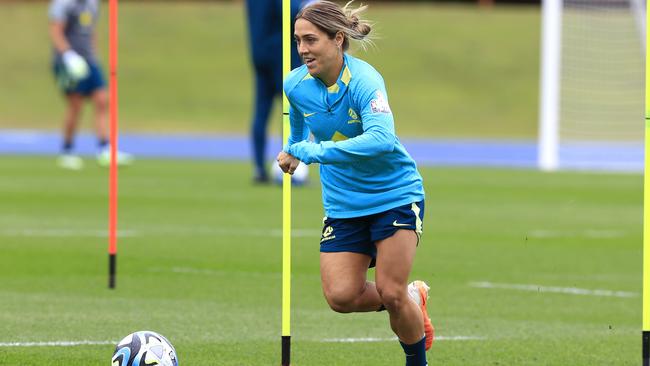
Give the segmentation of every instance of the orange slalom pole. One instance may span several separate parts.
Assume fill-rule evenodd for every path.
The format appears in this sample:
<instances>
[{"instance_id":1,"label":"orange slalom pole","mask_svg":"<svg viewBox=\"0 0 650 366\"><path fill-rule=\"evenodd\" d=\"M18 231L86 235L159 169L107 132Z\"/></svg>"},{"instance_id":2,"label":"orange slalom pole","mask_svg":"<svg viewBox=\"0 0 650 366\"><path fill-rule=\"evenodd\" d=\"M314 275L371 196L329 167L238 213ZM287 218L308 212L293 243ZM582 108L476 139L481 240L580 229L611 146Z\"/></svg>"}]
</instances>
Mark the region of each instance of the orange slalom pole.
<instances>
[{"instance_id":1,"label":"orange slalom pole","mask_svg":"<svg viewBox=\"0 0 650 366\"><path fill-rule=\"evenodd\" d=\"M118 0L109 0L109 108L110 140L109 194L109 246L108 250L109 256L109 289L115 289L116 269L117 241L117 212L118 176L116 160L118 121L117 123L118 109L117 78L118 50L118 31L117 27L118 9Z\"/></svg>"}]
</instances>

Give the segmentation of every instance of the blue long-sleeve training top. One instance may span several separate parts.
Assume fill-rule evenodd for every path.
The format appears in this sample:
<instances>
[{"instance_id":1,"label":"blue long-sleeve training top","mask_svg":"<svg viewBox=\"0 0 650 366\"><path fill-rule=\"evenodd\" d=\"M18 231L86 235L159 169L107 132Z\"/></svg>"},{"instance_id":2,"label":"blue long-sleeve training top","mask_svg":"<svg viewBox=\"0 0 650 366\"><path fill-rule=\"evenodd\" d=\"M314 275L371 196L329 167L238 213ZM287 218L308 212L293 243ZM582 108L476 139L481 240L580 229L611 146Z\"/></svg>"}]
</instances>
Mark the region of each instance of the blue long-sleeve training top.
<instances>
[{"instance_id":1,"label":"blue long-sleeve training top","mask_svg":"<svg viewBox=\"0 0 650 366\"><path fill-rule=\"evenodd\" d=\"M389 106L383 78L371 65L345 53L343 68L336 83L328 87L319 79L311 76L305 65L293 70L285 80L284 89L290 104L290 116L291 134L284 151L292 155L307 164L320 163L323 202L326 216L333 218L345 218L365 216L424 199L422 180L415 163L395 135L393 116ZM314 142L308 140L310 130L314 137Z\"/></svg>"}]
</instances>

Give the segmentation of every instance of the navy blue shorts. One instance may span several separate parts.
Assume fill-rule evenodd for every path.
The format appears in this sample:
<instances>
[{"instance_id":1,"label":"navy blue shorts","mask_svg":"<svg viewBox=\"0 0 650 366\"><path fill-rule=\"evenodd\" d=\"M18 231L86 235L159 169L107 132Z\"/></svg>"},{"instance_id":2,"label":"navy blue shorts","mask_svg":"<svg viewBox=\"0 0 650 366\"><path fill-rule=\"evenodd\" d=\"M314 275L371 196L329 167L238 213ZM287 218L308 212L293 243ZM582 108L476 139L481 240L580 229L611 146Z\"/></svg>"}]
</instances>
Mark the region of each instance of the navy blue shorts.
<instances>
[{"instance_id":1,"label":"navy blue shorts","mask_svg":"<svg viewBox=\"0 0 650 366\"><path fill-rule=\"evenodd\" d=\"M398 207L372 215L345 219L325 218L320 244L320 252L354 252L368 255L373 259L370 267L374 267L376 255L376 242L391 237L397 230L404 229L415 231L419 239L422 232L422 224L424 216L424 200Z\"/></svg>"},{"instance_id":2,"label":"navy blue shorts","mask_svg":"<svg viewBox=\"0 0 650 366\"><path fill-rule=\"evenodd\" d=\"M106 83L103 76L103 72L100 66L93 62L88 61L89 71L89 75L85 78L76 82L71 79L66 70L61 59L57 58L54 62L53 67L54 76L60 89L66 94L80 94L85 96L89 96L97 90L102 89L106 87Z\"/></svg>"}]
</instances>

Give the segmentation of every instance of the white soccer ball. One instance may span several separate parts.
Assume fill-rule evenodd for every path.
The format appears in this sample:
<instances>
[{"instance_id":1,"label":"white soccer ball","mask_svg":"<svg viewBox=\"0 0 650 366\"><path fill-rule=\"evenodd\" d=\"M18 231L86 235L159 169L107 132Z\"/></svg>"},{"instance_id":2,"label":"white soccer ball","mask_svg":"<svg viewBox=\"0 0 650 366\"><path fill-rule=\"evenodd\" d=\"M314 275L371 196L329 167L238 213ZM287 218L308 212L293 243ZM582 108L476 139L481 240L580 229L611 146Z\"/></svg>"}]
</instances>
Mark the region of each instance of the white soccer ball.
<instances>
[{"instance_id":1,"label":"white soccer ball","mask_svg":"<svg viewBox=\"0 0 650 366\"><path fill-rule=\"evenodd\" d=\"M138 331L127 336L118 343L112 358L112 366L133 366L146 365L169 366L178 366L178 361L175 350L171 343L163 336L155 332L149 331Z\"/></svg>"},{"instance_id":2,"label":"white soccer ball","mask_svg":"<svg viewBox=\"0 0 650 366\"><path fill-rule=\"evenodd\" d=\"M295 185L304 185L308 183L309 179L309 169L307 165L301 162L300 163L294 172L292 176L292 183ZM284 174L277 163L274 162L271 169L272 171L273 181L277 184L281 185L283 181L283 176Z\"/></svg>"}]
</instances>

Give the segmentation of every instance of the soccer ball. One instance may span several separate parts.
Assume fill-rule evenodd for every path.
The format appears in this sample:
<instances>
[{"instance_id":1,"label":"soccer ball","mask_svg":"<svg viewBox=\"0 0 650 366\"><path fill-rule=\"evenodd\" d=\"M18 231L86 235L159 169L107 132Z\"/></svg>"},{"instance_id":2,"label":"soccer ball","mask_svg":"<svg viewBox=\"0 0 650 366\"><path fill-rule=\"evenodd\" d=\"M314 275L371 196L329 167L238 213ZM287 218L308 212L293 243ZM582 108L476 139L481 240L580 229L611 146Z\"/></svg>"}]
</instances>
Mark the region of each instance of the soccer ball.
<instances>
[{"instance_id":1,"label":"soccer ball","mask_svg":"<svg viewBox=\"0 0 650 366\"><path fill-rule=\"evenodd\" d=\"M163 336L157 333L150 331L138 331L127 336L118 343L112 358L112 366L133 366L146 365L169 366L178 366L178 362L175 350L169 341Z\"/></svg>"},{"instance_id":2,"label":"soccer ball","mask_svg":"<svg viewBox=\"0 0 650 366\"><path fill-rule=\"evenodd\" d=\"M62 58L65 69L69 76L73 81L80 81L88 76L90 72L88 64L86 60L76 52L72 50L68 50L62 54Z\"/></svg>"},{"instance_id":3,"label":"soccer ball","mask_svg":"<svg viewBox=\"0 0 650 366\"><path fill-rule=\"evenodd\" d=\"M301 162L300 162L294 173L291 177L292 177L292 183L298 186L307 184L309 180L309 169L307 165ZM273 163L272 167L272 171L273 181L277 184L282 185L283 179L284 174L277 163Z\"/></svg>"}]
</instances>

